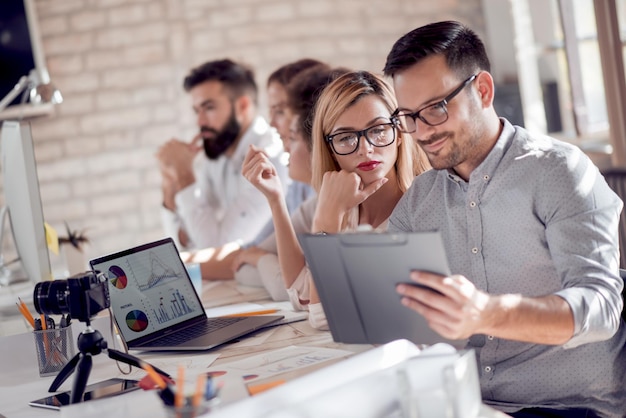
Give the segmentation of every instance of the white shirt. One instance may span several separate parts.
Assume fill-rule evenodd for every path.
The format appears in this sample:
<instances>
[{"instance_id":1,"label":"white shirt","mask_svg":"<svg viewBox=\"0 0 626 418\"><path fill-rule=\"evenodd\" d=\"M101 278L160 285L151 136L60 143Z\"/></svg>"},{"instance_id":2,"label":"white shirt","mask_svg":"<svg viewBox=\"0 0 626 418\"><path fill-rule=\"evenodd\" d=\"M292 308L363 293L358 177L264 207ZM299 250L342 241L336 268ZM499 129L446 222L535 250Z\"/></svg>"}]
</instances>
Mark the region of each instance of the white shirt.
<instances>
[{"instance_id":1,"label":"white shirt","mask_svg":"<svg viewBox=\"0 0 626 418\"><path fill-rule=\"evenodd\" d=\"M278 135L262 117L256 117L249 128L242 137L232 157L221 156L214 160L208 159L204 153L200 153L194 162L195 183L178 192L175 197L176 213L163 209L163 223L166 234L171 236L178 242L178 231L182 226L191 240L187 248L203 248L220 246L229 242L248 242L254 239L271 217L271 212L265 196L251 184L241 173L243 161L250 145L253 144L265 151L276 168L284 188L289 184L287 169L284 164L282 143Z\"/></svg>"}]
</instances>

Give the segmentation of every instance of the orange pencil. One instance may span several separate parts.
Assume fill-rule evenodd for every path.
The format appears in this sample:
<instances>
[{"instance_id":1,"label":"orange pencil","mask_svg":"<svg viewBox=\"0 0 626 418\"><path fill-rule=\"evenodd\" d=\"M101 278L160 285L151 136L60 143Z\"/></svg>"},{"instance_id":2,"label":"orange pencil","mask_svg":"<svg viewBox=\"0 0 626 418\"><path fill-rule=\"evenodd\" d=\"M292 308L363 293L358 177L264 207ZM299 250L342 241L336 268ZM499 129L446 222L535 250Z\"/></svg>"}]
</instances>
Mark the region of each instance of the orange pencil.
<instances>
[{"instance_id":1,"label":"orange pencil","mask_svg":"<svg viewBox=\"0 0 626 418\"><path fill-rule=\"evenodd\" d=\"M176 385L175 402L175 407L180 408L184 406L184 380L185 370L183 365L179 365L178 370Z\"/></svg>"},{"instance_id":2,"label":"orange pencil","mask_svg":"<svg viewBox=\"0 0 626 418\"><path fill-rule=\"evenodd\" d=\"M47 333L43 333L42 338L43 336L43 340L45 352L45 357L51 356L53 354L50 352L50 348ZM47 330L47 323L46 318L44 314L40 314L41 325L41 329L43 330Z\"/></svg>"},{"instance_id":3,"label":"orange pencil","mask_svg":"<svg viewBox=\"0 0 626 418\"><path fill-rule=\"evenodd\" d=\"M262 310L246 312L224 315L224 317L238 317L255 316L260 315L277 313L279 309L265 309L267 310Z\"/></svg>"},{"instance_id":4,"label":"orange pencil","mask_svg":"<svg viewBox=\"0 0 626 418\"><path fill-rule=\"evenodd\" d=\"M35 324L34 319L30 313L27 309L25 311L24 307L17 303L16 304L16 305L18 309L25 319L33 328L34 329L35 328Z\"/></svg>"},{"instance_id":5,"label":"orange pencil","mask_svg":"<svg viewBox=\"0 0 626 418\"><path fill-rule=\"evenodd\" d=\"M197 378L196 388L192 402L194 409L198 407L205 395L207 375L207 373L200 373Z\"/></svg>"},{"instance_id":6,"label":"orange pencil","mask_svg":"<svg viewBox=\"0 0 626 418\"><path fill-rule=\"evenodd\" d=\"M252 396L281 385L287 382L284 380L277 380L275 381L268 382L266 383L262 383L254 385L251 385L247 387L249 394Z\"/></svg>"},{"instance_id":7,"label":"orange pencil","mask_svg":"<svg viewBox=\"0 0 626 418\"><path fill-rule=\"evenodd\" d=\"M35 322L33 317L25 303L18 296L19 303L22 308L23 312L23 314L26 318L29 323L35 328Z\"/></svg>"}]
</instances>

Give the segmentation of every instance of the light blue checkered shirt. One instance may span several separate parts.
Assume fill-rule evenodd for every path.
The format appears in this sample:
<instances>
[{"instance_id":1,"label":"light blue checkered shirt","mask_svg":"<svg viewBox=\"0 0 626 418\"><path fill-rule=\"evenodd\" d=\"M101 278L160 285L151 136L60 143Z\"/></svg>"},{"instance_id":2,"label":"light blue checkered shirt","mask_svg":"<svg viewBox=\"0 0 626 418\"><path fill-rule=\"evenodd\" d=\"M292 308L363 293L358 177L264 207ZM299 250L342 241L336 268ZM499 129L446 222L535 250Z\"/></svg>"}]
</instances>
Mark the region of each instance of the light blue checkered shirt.
<instances>
[{"instance_id":1,"label":"light blue checkered shirt","mask_svg":"<svg viewBox=\"0 0 626 418\"><path fill-rule=\"evenodd\" d=\"M623 204L610 189L591 161L577 147L543 136L537 136L502 119L503 130L495 146L485 160L472 173L468 183L448 170L431 170L417 177L392 214L389 224L389 232L438 230L442 233L452 273L464 275L479 288L492 294L519 293L528 296L558 294L571 305L575 322L575 336L564 346L549 346L512 341L481 335L471 336L468 347L476 350L479 362L481 388L484 401L506 413L529 407L566 408L591 408L607 416L622 417L626 412L626 352L624 348L626 329L620 320L622 280L618 277L618 220Z\"/></svg>"}]
</instances>

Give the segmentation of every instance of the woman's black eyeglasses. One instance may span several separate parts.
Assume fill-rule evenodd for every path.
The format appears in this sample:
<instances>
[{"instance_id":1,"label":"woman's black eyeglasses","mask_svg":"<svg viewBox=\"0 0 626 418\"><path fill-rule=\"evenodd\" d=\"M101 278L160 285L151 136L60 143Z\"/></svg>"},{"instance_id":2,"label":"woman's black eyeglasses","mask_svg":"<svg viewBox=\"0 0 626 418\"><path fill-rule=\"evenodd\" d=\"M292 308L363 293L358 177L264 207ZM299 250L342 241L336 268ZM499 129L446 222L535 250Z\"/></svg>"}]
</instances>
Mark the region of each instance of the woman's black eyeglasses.
<instances>
[{"instance_id":1,"label":"woman's black eyeglasses","mask_svg":"<svg viewBox=\"0 0 626 418\"><path fill-rule=\"evenodd\" d=\"M395 141L396 133L396 128L398 128L398 124L397 120L392 120L392 122L375 125L360 131L345 131L326 136L326 140L331 146L334 152L339 155L347 155L356 151L359 146L361 137L365 137L368 143L375 147L387 147Z\"/></svg>"}]
</instances>

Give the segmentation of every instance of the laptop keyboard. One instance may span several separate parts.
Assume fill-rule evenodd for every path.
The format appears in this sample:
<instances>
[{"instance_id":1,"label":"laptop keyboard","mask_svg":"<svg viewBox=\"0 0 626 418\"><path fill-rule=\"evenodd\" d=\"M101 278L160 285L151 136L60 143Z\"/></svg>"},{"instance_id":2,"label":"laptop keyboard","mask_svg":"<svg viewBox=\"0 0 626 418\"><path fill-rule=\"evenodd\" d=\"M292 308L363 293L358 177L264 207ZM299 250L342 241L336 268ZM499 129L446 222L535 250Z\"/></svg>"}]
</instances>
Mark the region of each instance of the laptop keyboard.
<instances>
[{"instance_id":1,"label":"laptop keyboard","mask_svg":"<svg viewBox=\"0 0 626 418\"><path fill-rule=\"evenodd\" d=\"M225 317L223 318L209 318L206 322L180 330L175 333L158 339L159 345L170 346L176 346L204 335L210 332L218 330L226 327L245 319L245 317Z\"/></svg>"}]
</instances>

